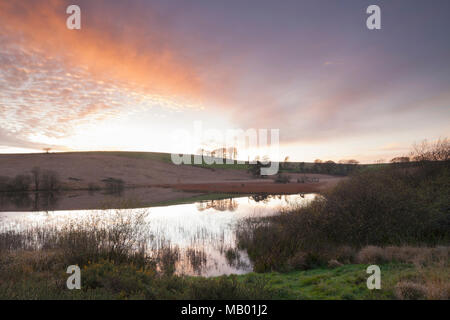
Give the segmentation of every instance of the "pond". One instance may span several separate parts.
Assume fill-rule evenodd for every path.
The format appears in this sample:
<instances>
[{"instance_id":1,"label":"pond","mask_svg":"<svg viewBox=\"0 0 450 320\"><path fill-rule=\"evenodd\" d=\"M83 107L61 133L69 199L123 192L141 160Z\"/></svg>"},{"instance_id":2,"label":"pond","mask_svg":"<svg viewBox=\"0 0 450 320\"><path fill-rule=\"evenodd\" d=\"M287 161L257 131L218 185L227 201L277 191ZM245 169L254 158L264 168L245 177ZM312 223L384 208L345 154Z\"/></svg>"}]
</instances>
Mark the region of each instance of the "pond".
<instances>
[{"instance_id":1,"label":"pond","mask_svg":"<svg viewBox=\"0 0 450 320\"><path fill-rule=\"evenodd\" d=\"M146 218L154 243L169 243L171 247L176 247L180 257L176 264L176 273L189 275L216 276L226 274L241 274L251 272L252 266L245 251L238 250L236 246L235 227L243 218L268 216L277 212L282 208L292 206L302 206L315 198L316 194L298 195L256 196L204 201L187 204L174 205L127 210L139 212L148 211ZM3 227L8 226L19 229L24 225L57 225L62 222L72 219L83 219L91 213L94 212L106 215L109 210L71 210L73 211L29 212L0 212L0 223Z\"/></svg>"}]
</instances>

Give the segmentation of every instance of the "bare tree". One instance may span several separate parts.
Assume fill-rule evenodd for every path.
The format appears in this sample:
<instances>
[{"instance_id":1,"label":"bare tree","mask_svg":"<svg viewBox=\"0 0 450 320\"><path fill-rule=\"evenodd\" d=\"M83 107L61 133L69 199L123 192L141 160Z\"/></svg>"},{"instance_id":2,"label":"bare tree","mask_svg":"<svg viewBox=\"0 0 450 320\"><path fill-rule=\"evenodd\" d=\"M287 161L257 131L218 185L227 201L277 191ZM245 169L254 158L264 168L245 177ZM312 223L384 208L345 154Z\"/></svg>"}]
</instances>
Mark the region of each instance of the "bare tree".
<instances>
[{"instance_id":1,"label":"bare tree","mask_svg":"<svg viewBox=\"0 0 450 320\"><path fill-rule=\"evenodd\" d=\"M51 148L46 147L48 148L43 148L44 151L48 154L50 152Z\"/></svg>"},{"instance_id":2,"label":"bare tree","mask_svg":"<svg viewBox=\"0 0 450 320\"><path fill-rule=\"evenodd\" d=\"M237 148L235 147L229 147L228 149L228 153L231 159L232 159L236 160L237 158Z\"/></svg>"},{"instance_id":3,"label":"bare tree","mask_svg":"<svg viewBox=\"0 0 450 320\"><path fill-rule=\"evenodd\" d=\"M359 161L355 160L356 159L351 159L347 160L343 159L344 160L339 160L339 164L348 164L355 165L359 164Z\"/></svg>"},{"instance_id":4,"label":"bare tree","mask_svg":"<svg viewBox=\"0 0 450 320\"><path fill-rule=\"evenodd\" d=\"M419 144L413 144L413 150L411 153L411 158L415 161L420 161L418 162L427 161L446 161L450 160L450 141L446 138L440 139L434 143L430 143L426 140Z\"/></svg>"},{"instance_id":5,"label":"bare tree","mask_svg":"<svg viewBox=\"0 0 450 320\"><path fill-rule=\"evenodd\" d=\"M408 157L396 157L390 160L391 163L406 163L410 161L410 158Z\"/></svg>"},{"instance_id":6,"label":"bare tree","mask_svg":"<svg viewBox=\"0 0 450 320\"><path fill-rule=\"evenodd\" d=\"M227 148L223 147L225 148L221 148L222 156L225 160L227 157Z\"/></svg>"}]
</instances>

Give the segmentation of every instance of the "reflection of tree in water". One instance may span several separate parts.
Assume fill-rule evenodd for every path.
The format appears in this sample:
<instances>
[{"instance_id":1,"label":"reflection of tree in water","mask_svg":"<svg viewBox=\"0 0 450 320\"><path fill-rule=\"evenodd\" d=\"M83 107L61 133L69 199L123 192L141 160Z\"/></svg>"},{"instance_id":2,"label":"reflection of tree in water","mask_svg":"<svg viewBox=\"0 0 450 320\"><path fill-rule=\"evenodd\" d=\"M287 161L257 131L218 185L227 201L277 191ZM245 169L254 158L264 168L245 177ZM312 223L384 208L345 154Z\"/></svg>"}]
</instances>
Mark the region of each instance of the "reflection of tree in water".
<instances>
[{"instance_id":1,"label":"reflection of tree in water","mask_svg":"<svg viewBox=\"0 0 450 320\"><path fill-rule=\"evenodd\" d=\"M240 269L245 269L249 268L249 265L242 259L240 251L236 248L229 248L223 252L229 266L234 267Z\"/></svg>"},{"instance_id":2,"label":"reflection of tree in water","mask_svg":"<svg viewBox=\"0 0 450 320\"><path fill-rule=\"evenodd\" d=\"M266 194L256 194L249 197L249 198L256 202L261 202L266 203L270 201L274 196Z\"/></svg>"},{"instance_id":3,"label":"reflection of tree in water","mask_svg":"<svg viewBox=\"0 0 450 320\"><path fill-rule=\"evenodd\" d=\"M195 273L198 275L200 275L207 262L207 256L205 250L201 249L189 248L186 251L186 256L188 260L190 265Z\"/></svg>"},{"instance_id":4,"label":"reflection of tree in water","mask_svg":"<svg viewBox=\"0 0 450 320\"><path fill-rule=\"evenodd\" d=\"M54 192L35 192L31 193L27 192L21 193L8 193L0 195L0 203L2 207L13 206L17 209L31 210L36 211L43 211L54 210L58 204L59 198L58 193Z\"/></svg>"},{"instance_id":5,"label":"reflection of tree in water","mask_svg":"<svg viewBox=\"0 0 450 320\"><path fill-rule=\"evenodd\" d=\"M248 198L256 202L268 203L270 200L274 199L281 200L286 203L289 203L290 201L289 197L292 195L276 195L260 194L256 194L251 196ZM299 194L300 197L304 198L306 196L303 194Z\"/></svg>"},{"instance_id":6,"label":"reflection of tree in water","mask_svg":"<svg viewBox=\"0 0 450 320\"><path fill-rule=\"evenodd\" d=\"M7 193L2 195L1 201L2 207L4 206L13 205L15 208L20 209L26 209L31 207L33 201L29 193Z\"/></svg>"},{"instance_id":7,"label":"reflection of tree in water","mask_svg":"<svg viewBox=\"0 0 450 320\"><path fill-rule=\"evenodd\" d=\"M33 209L35 210L42 211L54 210L56 207L60 199L58 194L53 192L42 192L44 193L39 193L35 194L35 205Z\"/></svg>"},{"instance_id":8,"label":"reflection of tree in water","mask_svg":"<svg viewBox=\"0 0 450 320\"><path fill-rule=\"evenodd\" d=\"M198 203L197 206L197 211L201 211L212 208L219 211L235 211L238 207L238 203L232 198L228 198L230 199L212 200L206 201Z\"/></svg>"}]
</instances>

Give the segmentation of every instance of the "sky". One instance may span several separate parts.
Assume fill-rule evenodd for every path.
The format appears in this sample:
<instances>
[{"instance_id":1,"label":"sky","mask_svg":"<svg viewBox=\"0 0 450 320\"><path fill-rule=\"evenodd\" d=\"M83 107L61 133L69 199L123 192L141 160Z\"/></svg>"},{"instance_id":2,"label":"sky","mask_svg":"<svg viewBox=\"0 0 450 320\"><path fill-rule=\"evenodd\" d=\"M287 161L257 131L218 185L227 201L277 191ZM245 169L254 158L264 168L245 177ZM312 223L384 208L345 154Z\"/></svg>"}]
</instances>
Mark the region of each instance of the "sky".
<instances>
[{"instance_id":1,"label":"sky","mask_svg":"<svg viewBox=\"0 0 450 320\"><path fill-rule=\"evenodd\" d=\"M12 1L0 0L0 153L42 152L47 146L54 151L83 151L106 150L171 152L194 152L199 148L221 147L222 142L204 132L214 129L224 134L230 129L279 129L280 141L279 153L271 157L301 161L355 159L365 163L407 154L412 144L426 139L430 141L449 136L450 104L450 25L448 0L419 1L407 0L301 0L292 1L238 0L192 0L188 1L118 0L51 0L47 1L23 0ZM366 27L367 7L376 3L381 9L381 30L370 30ZM81 9L81 30L68 30L66 7L76 3ZM195 133L195 123L201 123L204 130L200 140L192 142L187 138ZM252 157L260 151L241 150L240 158ZM176 132L185 132L182 140Z\"/></svg>"}]
</instances>

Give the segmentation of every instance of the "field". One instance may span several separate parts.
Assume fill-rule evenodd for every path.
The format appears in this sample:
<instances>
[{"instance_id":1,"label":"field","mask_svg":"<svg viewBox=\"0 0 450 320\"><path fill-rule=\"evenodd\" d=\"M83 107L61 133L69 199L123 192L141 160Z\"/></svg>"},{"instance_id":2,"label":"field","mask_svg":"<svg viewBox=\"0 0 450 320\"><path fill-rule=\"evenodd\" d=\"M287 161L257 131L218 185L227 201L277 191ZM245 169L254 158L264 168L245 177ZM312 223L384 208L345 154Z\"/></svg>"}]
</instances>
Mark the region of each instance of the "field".
<instances>
[{"instance_id":1,"label":"field","mask_svg":"<svg viewBox=\"0 0 450 320\"><path fill-rule=\"evenodd\" d=\"M334 185L344 177L324 174L288 172L290 182L284 183L275 183L276 175L265 178L252 175L248 170L248 165L176 165L171 162L170 154L162 153L130 152L80 152L75 153L24 154L20 155L0 155L0 195L8 192L8 183L19 184L19 188L13 189L15 195L23 193L25 199L36 190L32 182L32 168L39 168L40 172L51 172L58 181L58 191L58 202L54 209L64 210L100 208L100 203L114 202L115 196L120 193L124 197L132 199L144 206L160 205L162 203L179 203L199 199L207 199L215 195L220 198L220 194L240 195L252 193L283 194L319 192ZM16 211L13 201L2 201L0 197L2 211ZM21 182L29 177L29 184L25 186ZM308 183L298 183L299 179L309 179ZM34 203L33 198L27 202Z\"/></svg>"},{"instance_id":2,"label":"field","mask_svg":"<svg viewBox=\"0 0 450 320\"><path fill-rule=\"evenodd\" d=\"M252 264L253 273L209 278L188 276L175 273L180 251L169 244L153 245L153 236L147 232L144 212L116 210L112 225L106 222L103 215L79 223L68 221L68 225L14 229L3 228L0 233L0 298L5 299L430 299L449 299L450 292L449 180L448 148L435 151L446 156L444 160L429 158L412 163L360 167L348 176L338 178L315 173L296 173L291 170L287 179L256 179L245 170L207 169L188 166L176 167L161 158L152 160L153 155L113 155L95 154L89 156L92 166L100 167L100 160L129 164L133 161L143 161L143 167L154 162L170 171L175 178L177 169L186 170L184 178L192 178L201 172L210 172L211 176L196 176L196 183L167 183L158 187L180 193L190 191L191 199L228 198L235 193L224 193L222 184L233 186L236 193L254 191L248 185L261 187L268 185L282 189L293 185L302 187L308 184L299 180L307 176L315 187L326 186L318 197L304 205L277 209L273 216L251 216L241 220L234 230L238 249L245 250ZM83 289L73 292L66 290L65 266L76 264L82 269ZM381 271L381 290L368 290L366 283L368 276L366 269L368 265L378 265ZM49 157L68 160L81 159L87 155L62 154ZM187 201L178 198L160 201L155 204L165 205ZM232 260L235 251L225 250L223 254ZM31 163L23 161L20 168L25 168ZM198 263L195 251L191 264ZM103 174L98 172L95 179L101 179ZM217 192L205 195L202 191ZM137 163L129 167L136 170Z\"/></svg>"}]
</instances>

